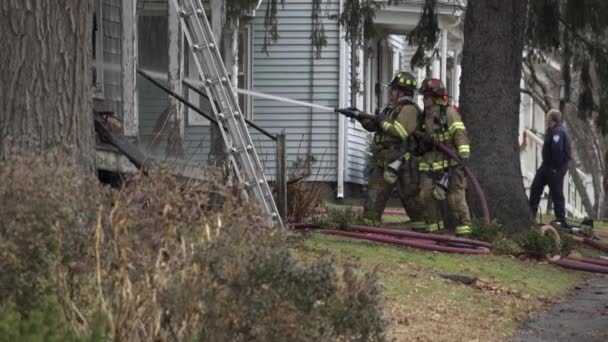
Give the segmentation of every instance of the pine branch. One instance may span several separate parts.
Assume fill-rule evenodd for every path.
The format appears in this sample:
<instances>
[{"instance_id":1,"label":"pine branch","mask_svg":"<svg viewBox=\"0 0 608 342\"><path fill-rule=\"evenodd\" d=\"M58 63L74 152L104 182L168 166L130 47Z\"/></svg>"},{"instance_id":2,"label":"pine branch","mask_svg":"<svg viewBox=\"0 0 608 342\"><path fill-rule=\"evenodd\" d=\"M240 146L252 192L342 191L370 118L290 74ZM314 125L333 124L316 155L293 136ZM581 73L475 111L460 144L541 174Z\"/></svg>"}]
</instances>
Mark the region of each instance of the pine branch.
<instances>
[{"instance_id":1,"label":"pine branch","mask_svg":"<svg viewBox=\"0 0 608 342\"><path fill-rule=\"evenodd\" d=\"M599 50L604 54L608 55L608 46L600 42L593 42L586 38L570 25L560 16L559 20L569 32L573 34L575 38L586 45L590 51L594 51Z\"/></svg>"}]
</instances>

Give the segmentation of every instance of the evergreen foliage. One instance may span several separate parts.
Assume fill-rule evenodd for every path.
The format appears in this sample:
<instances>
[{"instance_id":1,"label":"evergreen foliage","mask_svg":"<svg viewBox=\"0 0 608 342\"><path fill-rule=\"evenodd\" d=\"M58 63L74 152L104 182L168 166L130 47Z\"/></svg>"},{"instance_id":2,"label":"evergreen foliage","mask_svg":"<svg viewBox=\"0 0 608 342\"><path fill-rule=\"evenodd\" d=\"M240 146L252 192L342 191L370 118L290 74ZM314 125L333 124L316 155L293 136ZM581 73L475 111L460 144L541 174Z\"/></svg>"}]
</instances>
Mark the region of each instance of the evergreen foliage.
<instances>
[{"instance_id":1,"label":"evergreen foliage","mask_svg":"<svg viewBox=\"0 0 608 342\"><path fill-rule=\"evenodd\" d=\"M426 65L425 58L425 52L434 49L435 46L438 40L439 29L436 8L437 0L425 0L423 7L423 11L419 21L415 28L407 35L409 45L418 47L411 61L411 68L418 67L422 67Z\"/></svg>"},{"instance_id":2,"label":"evergreen foliage","mask_svg":"<svg viewBox=\"0 0 608 342\"><path fill-rule=\"evenodd\" d=\"M608 2L600 0L541 0L530 2L527 38L528 49L535 50L561 57L562 71L562 79L565 84L565 101L570 101L572 77L579 77L579 88L574 93L578 93L577 102L579 113L583 118L592 118L597 111L596 123L604 134L608 133L608 92L603 85L608 84L608 71L606 67L608 60L608 46L606 45L608 24Z\"/></svg>"}]
</instances>

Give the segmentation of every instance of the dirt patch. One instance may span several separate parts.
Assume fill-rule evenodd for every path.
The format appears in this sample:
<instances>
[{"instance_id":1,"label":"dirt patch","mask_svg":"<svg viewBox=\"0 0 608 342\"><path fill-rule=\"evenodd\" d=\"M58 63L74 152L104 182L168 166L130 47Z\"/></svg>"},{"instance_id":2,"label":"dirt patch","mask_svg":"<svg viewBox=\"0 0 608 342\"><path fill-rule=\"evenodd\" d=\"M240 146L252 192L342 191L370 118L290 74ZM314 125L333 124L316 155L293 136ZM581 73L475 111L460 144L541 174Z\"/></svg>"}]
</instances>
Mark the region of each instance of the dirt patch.
<instances>
[{"instance_id":1,"label":"dirt patch","mask_svg":"<svg viewBox=\"0 0 608 342\"><path fill-rule=\"evenodd\" d=\"M521 324L519 330L511 340L515 342L524 341L608 341L608 276L592 276L579 286L574 289L565 300L552 306L546 311L534 318Z\"/></svg>"}]
</instances>

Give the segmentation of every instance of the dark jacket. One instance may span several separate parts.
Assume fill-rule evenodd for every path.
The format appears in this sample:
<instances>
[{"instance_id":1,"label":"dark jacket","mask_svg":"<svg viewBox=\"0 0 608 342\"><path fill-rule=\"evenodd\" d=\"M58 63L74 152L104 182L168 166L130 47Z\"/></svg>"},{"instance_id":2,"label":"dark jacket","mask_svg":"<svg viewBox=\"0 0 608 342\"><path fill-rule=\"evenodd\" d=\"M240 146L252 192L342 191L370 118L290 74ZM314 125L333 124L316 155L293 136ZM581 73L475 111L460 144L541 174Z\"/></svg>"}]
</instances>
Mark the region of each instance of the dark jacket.
<instances>
[{"instance_id":1,"label":"dark jacket","mask_svg":"<svg viewBox=\"0 0 608 342\"><path fill-rule=\"evenodd\" d=\"M554 127L549 129L546 134L542 150L543 165L555 170L561 169L565 167L571 159L571 150L569 138L565 127L561 124L556 124Z\"/></svg>"}]
</instances>

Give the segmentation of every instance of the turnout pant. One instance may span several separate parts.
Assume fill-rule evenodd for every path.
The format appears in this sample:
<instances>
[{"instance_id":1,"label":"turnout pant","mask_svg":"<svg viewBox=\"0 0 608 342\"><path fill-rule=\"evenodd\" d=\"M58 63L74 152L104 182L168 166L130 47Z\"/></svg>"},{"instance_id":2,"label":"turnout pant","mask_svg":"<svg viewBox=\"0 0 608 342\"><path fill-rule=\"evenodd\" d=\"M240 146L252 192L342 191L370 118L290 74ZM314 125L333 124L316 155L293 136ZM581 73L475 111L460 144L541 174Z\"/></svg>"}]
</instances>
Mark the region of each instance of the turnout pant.
<instances>
[{"instance_id":1,"label":"turnout pant","mask_svg":"<svg viewBox=\"0 0 608 342\"><path fill-rule=\"evenodd\" d=\"M552 169L543 164L542 163L539 169L538 169L531 185L529 202L532 212L535 216L537 215L541 196L545 186L549 186L549 192L554 205L554 212L556 220L565 222L565 200L563 190L564 177L568 169L568 164L558 169Z\"/></svg>"},{"instance_id":2,"label":"turnout pant","mask_svg":"<svg viewBox=\"0 0 608 342\"><path fill-rule=\"evenodd\" d=\"M401 202L411 221L411 225L416 226L422 224L421 216L422 210L418 199L419 185L419 175L417 169L417 163L406 161L399 174L398 180L393 184L388 183L384 178L384 167L378 165L374 165L368 177L368 187L367 194L364 205L363 218L371 220L376 222L380 222L387 202L396 186L396 188Z\"/></svg>"},{"instance_id":3,"label":"turnout pant","mask_svg":"<svg viewBox=\"0 0 608 342\"><path fill-rule=\"evenodd\" d=\"M454 167L449 169L449 179L448 190L446 198L449 210L456 221L456 233L459 235L465 235L471 233L471 221L469 208L466 199L466 176L462 167ZM438 202L433 196L434 175L431 173L422 173L420 183L420 200L424 207L424 219L427 224L427 231L431 232L439 229L443 229L444 226L439 209Z\"/></svg>"}]
</instances>

